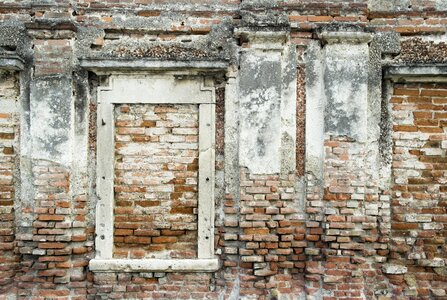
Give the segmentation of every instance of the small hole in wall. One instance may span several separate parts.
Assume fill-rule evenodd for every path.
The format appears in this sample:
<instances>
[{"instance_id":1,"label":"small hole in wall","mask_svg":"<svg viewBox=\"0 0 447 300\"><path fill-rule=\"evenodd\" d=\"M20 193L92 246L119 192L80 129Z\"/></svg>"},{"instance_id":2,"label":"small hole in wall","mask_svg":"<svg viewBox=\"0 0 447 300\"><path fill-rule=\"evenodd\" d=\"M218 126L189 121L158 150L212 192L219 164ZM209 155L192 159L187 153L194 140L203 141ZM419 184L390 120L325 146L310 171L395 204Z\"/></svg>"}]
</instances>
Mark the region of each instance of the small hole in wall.
<instances>
[{"instance_id":1,"label":"small hole in wall","mask_svg":"<svg viewBox=\"0 0 447 300\"><path fill-rule=\"evenodd\" d=\"M103 45L99 45L91 44L90 49L94 50L98 50L103 47L101 46Z\"/></svg>"},{"instance_id":2,"label":"small hole in wall","mask_svg":"<svg viewBox=\"0 0 447 300\"><path fill-rule=\"evenodd\" d=\"M408 9L411 9L412 7L412 5L408 5Z\"/></svg>"},{"instance_id":3,"label":"small hole in wall","mask_svg":"<svg viewBox=\"0 0 447 300\"><path fill-rule=\"evenodd\" d=\"M101 240L104 240L106 238L104 237L106 236L102 235L100 236Z\"/></svg>"},{"instance_id":4,"label":"small hole in wall","mask_svg":"<svg viewBox=\"0 0 447 300\"><path fill-rule=\"evenodd\" d=\"M207 236L204 238L208 240L210 238Z\"/></svg>"},{"instance_id":5,"label":"small hole in wall","mask_svg":"<svg viewBox=\"0 0 447 300\"><path fill-rule=\"evenodd\" d=\"M12 52L16 50L16 46L12 45L5 45L0 47L2 48L2 49L9 52Z\"/></svg>"}]
</instances>

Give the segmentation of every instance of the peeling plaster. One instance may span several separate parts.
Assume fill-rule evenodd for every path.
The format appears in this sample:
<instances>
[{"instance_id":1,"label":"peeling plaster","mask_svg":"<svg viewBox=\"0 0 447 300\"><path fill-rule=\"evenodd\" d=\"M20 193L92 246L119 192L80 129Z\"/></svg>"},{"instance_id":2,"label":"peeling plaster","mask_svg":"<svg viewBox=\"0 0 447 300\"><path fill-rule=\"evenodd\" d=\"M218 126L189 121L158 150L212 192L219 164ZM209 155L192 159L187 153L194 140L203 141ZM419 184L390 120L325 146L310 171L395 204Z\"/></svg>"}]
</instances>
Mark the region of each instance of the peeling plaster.
<instances>
[{"instance_id":1,"label":"peeling plaster","mask_svg":"<svg viewBox=\"0 0 447 300\"><path fill-rule=\"evenodd\" d=\"M325 108L325 132L329 135L344 135L360 141L367 139L367 116L368 64L369 53L367 44L330 44L325 47L325 54L326 58L325 63L324 78L327 101Z\"/></svg>"},{"instance_id":2,"label":"peeling plaster","mask_svg":"<svg viewBox=\"0 0 447 300\"><path fill-rule=\"evenodd\" d=\"M268 53L256 52L245 52L241 58L241 75L239 88L240 92L240 113L241 117L240 146L240 159L241 165L247 167L252 172L259 174L280 173L281 121L280 109L281 93L281 65L279 52Z\"/></svg>"}]
</instances>

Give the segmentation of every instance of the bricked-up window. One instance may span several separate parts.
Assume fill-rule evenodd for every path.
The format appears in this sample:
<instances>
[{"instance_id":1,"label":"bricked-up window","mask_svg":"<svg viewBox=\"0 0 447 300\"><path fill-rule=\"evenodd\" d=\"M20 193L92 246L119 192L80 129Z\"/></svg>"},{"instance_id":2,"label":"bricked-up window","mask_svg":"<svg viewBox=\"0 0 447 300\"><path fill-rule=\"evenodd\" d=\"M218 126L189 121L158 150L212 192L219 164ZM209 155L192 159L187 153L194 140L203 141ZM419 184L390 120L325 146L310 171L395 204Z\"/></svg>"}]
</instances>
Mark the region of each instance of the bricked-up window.
<instances>
[{"instance_id":1,"label":"bricked-up window","mask_svg":"<svg viewBox=\"0 0 447 300\"><path fill-rule=\"evenodd\" d=\"M110 75L109 86L99 88L97 122L97 193L99 198L96 213L96 257L90 263L90 270L97 271L212 271L217 269L218 262L214 255L214 170L215 96L212 81L201 76L186 76L177 74L166 73L154 75Z\"/></svg>"}]
</instances>

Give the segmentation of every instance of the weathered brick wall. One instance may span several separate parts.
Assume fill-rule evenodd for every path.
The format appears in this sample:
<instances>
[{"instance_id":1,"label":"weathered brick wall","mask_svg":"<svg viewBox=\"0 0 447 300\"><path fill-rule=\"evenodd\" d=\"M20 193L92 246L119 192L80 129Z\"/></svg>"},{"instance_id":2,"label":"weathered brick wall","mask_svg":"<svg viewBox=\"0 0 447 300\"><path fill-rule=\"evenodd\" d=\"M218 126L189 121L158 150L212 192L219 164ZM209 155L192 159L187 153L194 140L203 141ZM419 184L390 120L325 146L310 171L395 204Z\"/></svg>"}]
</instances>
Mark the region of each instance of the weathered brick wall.
<instances>
[{"instance_id":1,"label":"weathered brick wall","mask_svg":"<svg viewBox=\"0 0 447 300\"><path fill-rule=\"evenodd\" d=\"M197 248L198 160L198 105L121 105L116 108L115 117L116 135L115 176L114 243L115 241L114 257L119 258L197 258Z\"/></svg>"},{"instance_id":2,"label":"weathered brick wall","mask_svg":"<svg viewBox=\"0 0 447 300\"><path fill-rule=\"evenodd\" d=\"M435 67L447 61L446 16L447 6L443 0L346 1L158 0L45 1L7 0L0 2L0 66L4 69L3 58L22 58L23 71L0 71L0 298L13 297L32 299L289 299L445 299L447 294L446 247L446 113L447 85L432 81L445 81L446 74L420 79L421 83L391 83L382 77L382 66L424 64ZM215 176L215 253L220 265L216 272L90 272L89 261L95 257L95 206L101 200L96 196L97 87L108 88L107 77L116 68L89 68L81 64L84 58L138 63L117 72L143 71L143 62L179 62L187 65L180 72L197 67L196 62L226 62L227 68L222 71L199 69L198 74L212 72L216 89ZM197 258L198 178L198 105L117 105L115 111L115 144L109 147L115 153L114 210L114 258ZM369 70L357 70L368 78L368 90L362 92L368 99L366 115L353 112L368 124L366 136L359 139L344 135L321 134L314 125L330 116L342 117L349 108L327 107L328 97L351 91L348 87L332 86L325 52L332 43L365 44ZM281 135L281 172L257 173L240 161L245 144L241 137L247 119L259 128L251 133L261 136L255 153L261 156L268 143ZM267 116L280 106L280 132L267 132L271 125L253 122L262 104L274 99ZM248 85L238 85L244 70L240 57L246 53L254 59L249 65L259 66L265 74L282 69L267 81L253 68ZM245 116L238 101L258 88L263 92L253 99L253 109ZM340 32L339 40L327 40L321 31ZM283 159L284 152L293 152L294 163ZM321 142L321 157L314 153L316 141ZM372 41L357 37L369 31ZM317 117L313 104L323 119L310 122ZM279 95L268 98L275 88ZM295 118L285 120L291 110ZM265 59L259 53L270 53ZM350 60L350 50L344 59Z\"/></svg>"},{"instance_id":3,"label":"weathered brick wall","mask_svg":"<svg viewBox=\"0 0 447 300\"><path fill-rule=\"evenodd\" d=\"M280 294L298 294L303 290L302 272L304 265L304 236L305 230L304 223L293 206L293 200L295 196L294 184L295 174L285 175L253 175L242 168L241 173L241 197L240 220L238 225L242 230L241 235L226 236L227 239L239 239L243 244L237 248L226 247L225 251L239 253L241 261L241 267L246 275L242 278L241 295L263 295L262 289L277 289Z\"/></svg>"},{"instance_id":4,"label":"weathered brick wall","mask_svg":"<svg viewBox=\"0 0 447 300\"><path fill-rule=\"evenodd\" d=\"M444 129L447 116L445 112L445 105L447 101L447 86L443 84L416 84L395 84L392 99L391 97L393 121L393 159L392 216L391 224L392 234L390 249L390 261L398 263L407 267L409 272L404 275L393 275L392 282L399 285L405 282L409 288L406 296L416 296L421 299L429 299L430 295L439 296L445 295L445 279L446 237L445 225L447 221L445 207L445 172L446 168L445 151L446 135Z\"/></svg>"},{"instance_id":5,"label":"weathered brick wall","mask_svg":"<svg viewBox=\"0 0 447 300\"><path fill-rule=\"evenodd\" d=\"M90 290L90 294L94 295L98 298L111 299L187 299L193 298L198 299L214 299L218 298L219 293L212 291L215 285L212 274L182 273L163 273L155 272L133 273L117 273L95 273L94 278L95 288Z\"/></svg>"},{"instance_id":6,"label":"weathered brick wall","mask_svg":"<svg viewBox=\"0 0 447 300\"><path fill-rule=\"evenodd\" d=\"M326 244L322 250L326 256L326 262L321 263L324 269L323 283L335 299L346 297L353 299L366 299L374 297L374 292L383 279L375 277L382 275L374 265L376 261L383 261L383 257L387 254L386 250L387 246L380 243L378 230L379 200L377 184L365 168L367 157L367 146L352 139L344 137L333 137L325 142L326 154L326 163L325 167L326 185L323 197L325 211L323 240Z\"/></svg>"},{"instance_id":7,"label":"weathered brick wall","mask_svg":"<svg viewBox=\"0 0 447 300\"><path fill-rule=\"evenodd\" d=\"M70 290L67 285L70 281L70 270L72 266L70 254L75 251L70 244L72 236L70 230L72 217L71 212L72 203L69 193L69 179L68 172L64 167L48 162L43 161L34 166L36 192L35 196L36 204L34 211L36 218L33 223L34 231L27 237L22 237L18 247L22 256L19 280L19 296L47 297L66 296L70 295Z\"/></svg>"},{"instance_id":8,"label":"weathered brick wall","mask_svg":"<svg viewBox=\"0 0 447 300\"><path fill-rule=\"evenodd\" d=\"M5 294L14 289L13 284L15 274L18 268L18 258L14 251L15 235L14 206L16 191L15 187L17 176L17 156L19 136L19 122L18 109L19 83L17 75L15 72L4 71L0 73L0 176L0 276L0 294Z\"/></svg>"}]
</instances>

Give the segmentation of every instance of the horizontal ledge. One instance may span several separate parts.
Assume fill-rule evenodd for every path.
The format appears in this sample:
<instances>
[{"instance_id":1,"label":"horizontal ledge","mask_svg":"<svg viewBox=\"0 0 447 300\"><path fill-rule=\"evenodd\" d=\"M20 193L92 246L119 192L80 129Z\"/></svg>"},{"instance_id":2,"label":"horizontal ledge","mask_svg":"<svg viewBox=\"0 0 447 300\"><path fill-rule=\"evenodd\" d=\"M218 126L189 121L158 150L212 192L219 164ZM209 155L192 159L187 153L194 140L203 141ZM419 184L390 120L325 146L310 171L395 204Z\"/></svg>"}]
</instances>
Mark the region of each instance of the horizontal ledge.
<instances>
[{"instance_id":1,"label":"horizontal ledge","mask_svg":"<svg viewBox=\"0 0 447 300\"><path fill-rule=\"evenodd\" d=\"M146 271L153 272L151 271L164 272L212 272L218 270L218 258L213 259L94 259L90 260L89 265L90 270L94 272L142 272Z\"/></svg>"},{"instance_id":2,"label":"horizontal ledge","mask_svg":"<svg viewBox=\"0 0 447 300\"><path fill-rule=\"evenodd\" d=\"M154 100L154 101L150 100L146 101L130 101L132 100L124 101L111 99L111 100L107 102L103 101L104 102L98 102L98 104L111 104L115 105L126 104L198 104L196 105L207 104L213 105L217 104L215 102L203 101L194 101L194 99L189 100L191 101L186 100L172 101L162 101L158 100L158 101Z\"/></svg>"},{"instance_id":3,"label":"horizontal ledge","mask_svg":"<svg viewBox=\"0 0 447 300\"><path fill-rule=\"evenodd\" d=\"M135 70L152 70L156 71L165 70L188 69L197 69L211 71L226 70L228 66L228 63L223 61L193 61L195 60L187 61L157 60L136 58L134 59L96 59L93 58L89 59L80 59L80 66L86 69L93 70L106 70L110 71L117 70L126 70L130 71Z\"/></svg>"},{"instance_id":4,"label":"horizontal ledge","mask_svg":"<svg viewBox=\"0 0 447 300\"><path fill-rule=\"evenodd\" d=\"M24 63L22 59L20 57L16 56L9 56L5 57L0 57L0 69L15 70L20 71L24 69Z\"/></svg>"},{"instance_id":5,"label":"horizontal ledge","mask_svg":"<svg viewBox=\"0 0 447 300\"><path fill-rule=\"evenodd\" d=\"M447 81L447 65L443 64L441 65L401 65L403 66L396 65L384 66L384 79L390 79L394 81L426 81L429 79L435 81Z\"/></svg>"}]
</instances>

